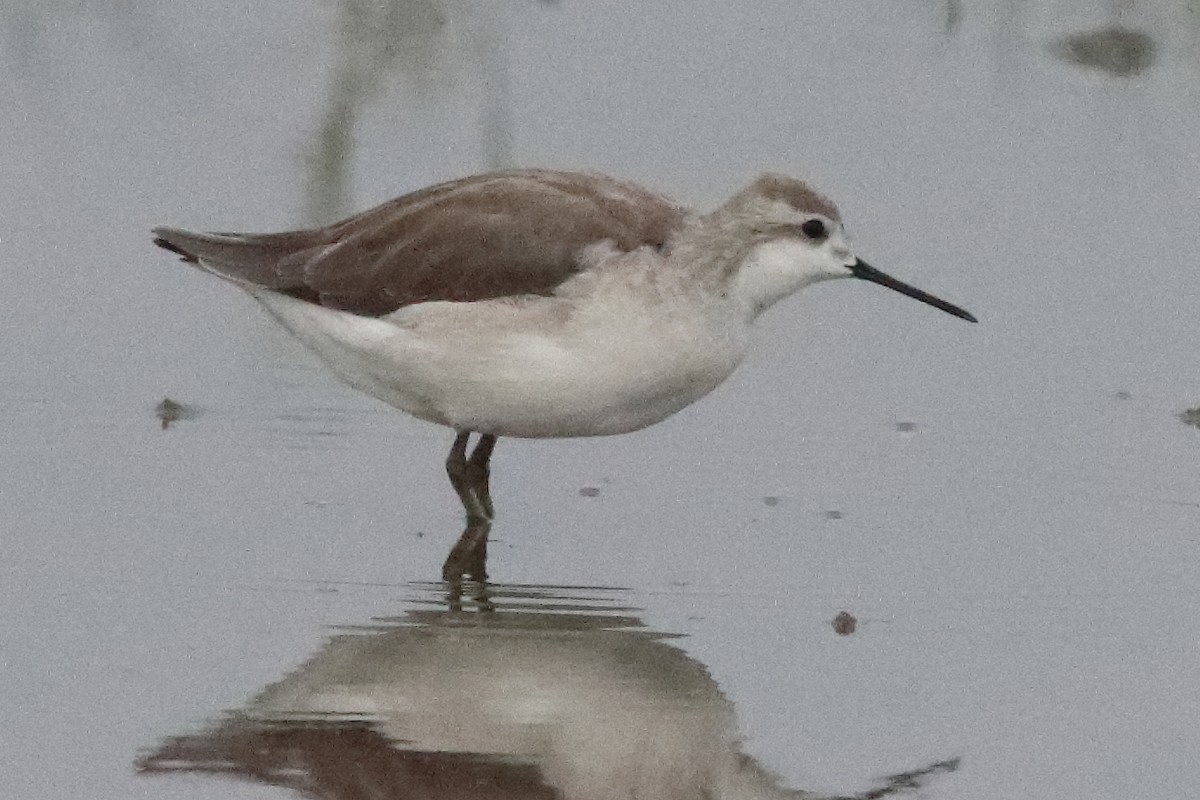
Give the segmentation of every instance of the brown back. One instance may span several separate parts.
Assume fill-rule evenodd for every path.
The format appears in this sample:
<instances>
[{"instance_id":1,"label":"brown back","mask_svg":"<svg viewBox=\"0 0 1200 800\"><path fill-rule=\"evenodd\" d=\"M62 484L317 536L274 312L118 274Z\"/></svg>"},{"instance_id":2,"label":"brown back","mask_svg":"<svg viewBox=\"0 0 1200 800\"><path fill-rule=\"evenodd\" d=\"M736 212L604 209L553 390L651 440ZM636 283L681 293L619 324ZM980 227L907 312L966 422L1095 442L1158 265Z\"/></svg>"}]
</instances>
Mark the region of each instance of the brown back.
<instances>
[{"instance_id":1,"label":"brown back","mask_svg":"<svg viewBox=\"0 0 1200 800\"><path fill-rule=\"evenodd\" d=\"M319 304L365 315L384 315L409 304L437 300L472 301L519 294L548 294L578 270L578 253L588 245L609 239L621 251L662 245L683 222L684 211L666 198L633 184L603 175L542 170L520 170L479 175L419 190L325 228L276 234L197 234L166 228L156 229L157 243L232 279L273 289Z\"/></svg>"}]
</instances>

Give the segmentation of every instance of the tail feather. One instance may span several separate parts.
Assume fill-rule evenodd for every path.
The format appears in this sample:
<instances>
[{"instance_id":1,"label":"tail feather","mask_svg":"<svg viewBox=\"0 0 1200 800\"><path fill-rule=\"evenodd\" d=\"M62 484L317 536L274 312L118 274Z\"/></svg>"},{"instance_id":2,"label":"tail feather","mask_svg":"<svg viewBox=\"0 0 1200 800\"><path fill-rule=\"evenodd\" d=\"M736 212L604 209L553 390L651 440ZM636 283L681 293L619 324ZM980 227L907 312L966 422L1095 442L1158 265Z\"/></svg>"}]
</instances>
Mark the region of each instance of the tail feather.
<instances>
[{"instance_id":1,"label":"tail feather","mask_svg":"<svg viewBox=\"0 0 1200 800\"><path fill-rule=\"evenodd\" d=\"M157 235L153 240L154 244L162 248L181 256L181 260L187 263L199 263L198 257L176 245L167 239Z\"/></svg>"},{"instance_id":2,"label":"tail feather","mask_svg":"<svg viewBox=\"0 0 1200 800\"><path fill-rule=\"evenodd\" d=\"M239 283L250 284L271 289L286 290L305 286L301 267L308 252L320 246L311 233L303 232L263 235L249 235L225 233L198 233L166 227L159 227L152 230L155 245L181 256L184 262L200 266L218 275Z\"/></svg>"}]
</instances>

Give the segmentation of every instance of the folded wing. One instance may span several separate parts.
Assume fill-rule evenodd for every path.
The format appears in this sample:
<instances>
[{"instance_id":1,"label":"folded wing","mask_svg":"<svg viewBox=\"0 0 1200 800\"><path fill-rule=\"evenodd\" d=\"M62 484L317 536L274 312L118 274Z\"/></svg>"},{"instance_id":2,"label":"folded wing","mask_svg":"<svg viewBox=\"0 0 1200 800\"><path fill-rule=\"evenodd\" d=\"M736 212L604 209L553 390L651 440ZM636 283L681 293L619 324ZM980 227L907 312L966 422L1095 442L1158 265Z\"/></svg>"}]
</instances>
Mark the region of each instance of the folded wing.
<instances>
[{"instance_id":1,"label":"folded wing","mask_svg":"<svg viewBox=\"0 0 1200 800\"><path fill-rule=\"evenodd\" d=\"M154 229L156 244L233 281L267 288L330 307L373 316L386 314L406 305L434 300L473 301L519 294L549 294L578 270L580 250L606 240L622 250L661 246L683 222L684 210L665 198L631 183L602 175L541 170L522 170L487 174L433 186L396 199L333 225L313 230L271 234L195 233L169 228Z\"/></svg>"}]
</instances>

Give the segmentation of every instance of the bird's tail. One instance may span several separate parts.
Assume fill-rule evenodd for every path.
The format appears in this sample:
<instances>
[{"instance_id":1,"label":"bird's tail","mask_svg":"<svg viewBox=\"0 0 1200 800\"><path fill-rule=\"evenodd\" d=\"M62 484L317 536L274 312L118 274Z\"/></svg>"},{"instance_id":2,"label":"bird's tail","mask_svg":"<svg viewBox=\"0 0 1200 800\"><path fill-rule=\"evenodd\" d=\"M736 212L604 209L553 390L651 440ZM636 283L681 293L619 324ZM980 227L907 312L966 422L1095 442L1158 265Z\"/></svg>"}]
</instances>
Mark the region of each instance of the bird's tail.
<instances>
[{"instance_id":1,"label":"bird's tail","mask_svg":"<svg viewBox=\"0 0 1200 800\"><path fill-rule=\"evenodd\" d=\"M198 266L234 282L278 290L286 290L303 285L300 266L312 256L314 250L322 246L312 232L299 232L259 235L228 233L199 233L166 227L159 227L152 230L155 245L181 256L184 262Z\"/></svg>"}]
</instances>

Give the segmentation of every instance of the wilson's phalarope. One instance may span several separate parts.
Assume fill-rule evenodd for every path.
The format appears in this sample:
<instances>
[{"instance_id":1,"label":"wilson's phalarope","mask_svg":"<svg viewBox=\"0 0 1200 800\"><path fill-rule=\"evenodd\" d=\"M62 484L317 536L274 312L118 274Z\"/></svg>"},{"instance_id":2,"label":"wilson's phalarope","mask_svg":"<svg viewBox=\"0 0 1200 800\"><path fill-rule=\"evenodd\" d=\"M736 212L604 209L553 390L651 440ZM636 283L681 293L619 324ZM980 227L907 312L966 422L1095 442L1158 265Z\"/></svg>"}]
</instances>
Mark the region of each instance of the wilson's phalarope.
<instances>
[{"instance_id":1,"label":"wilson's phalarope","mask_svg":"<svg viewBox=\"0 0 1200 800\"><path fill-rule=\"evenodd\" d=\"M155 243L244 288L348 384L420 419L451 427L457 432L446 469L467 513L468 527L443 569L448 580L482 573L493 506L489 491L489 462L497 437L559 437L621 434L657 423L707 394L727 378L744 357L750 326L760 313L784 297L816 281L854 277L883 285L974 323L971 313L879 272L853 255L836 206L799 180L766 173L710 214L696 214L638 185L603 175L543 170L521 170L480 175L425 188L324 228L275 234L194 233L171 228L155 228ZM468 455L470 433L480 437Z\"/></svg>"}]
</instances>

